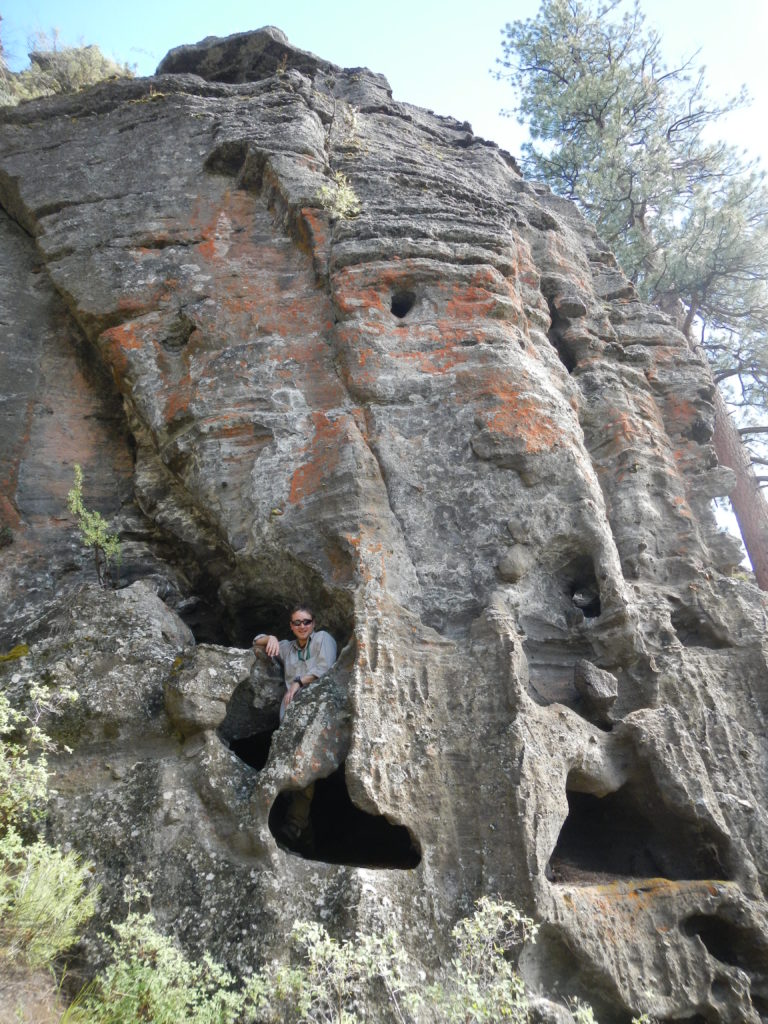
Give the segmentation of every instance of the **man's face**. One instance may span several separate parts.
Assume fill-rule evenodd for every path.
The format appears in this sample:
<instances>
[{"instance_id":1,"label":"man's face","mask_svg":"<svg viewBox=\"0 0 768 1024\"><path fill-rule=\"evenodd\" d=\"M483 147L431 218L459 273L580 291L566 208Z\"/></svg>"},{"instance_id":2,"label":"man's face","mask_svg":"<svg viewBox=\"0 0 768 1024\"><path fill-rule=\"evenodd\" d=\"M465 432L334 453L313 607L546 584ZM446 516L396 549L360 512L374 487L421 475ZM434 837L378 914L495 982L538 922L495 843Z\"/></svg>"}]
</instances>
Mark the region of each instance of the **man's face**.
<instances>
[{"instance_id":1,"label":"man's face","mask_svg":"<svg viewBox=\"0 0 768 1024\"><path fill-rule=\"evenodd\" d=\"M290 622L291 628L293 633L299 642L303 644L313 631L314 621L309 612L301 611L296 611L292 616Z\"/></svg>"}]
</instances>

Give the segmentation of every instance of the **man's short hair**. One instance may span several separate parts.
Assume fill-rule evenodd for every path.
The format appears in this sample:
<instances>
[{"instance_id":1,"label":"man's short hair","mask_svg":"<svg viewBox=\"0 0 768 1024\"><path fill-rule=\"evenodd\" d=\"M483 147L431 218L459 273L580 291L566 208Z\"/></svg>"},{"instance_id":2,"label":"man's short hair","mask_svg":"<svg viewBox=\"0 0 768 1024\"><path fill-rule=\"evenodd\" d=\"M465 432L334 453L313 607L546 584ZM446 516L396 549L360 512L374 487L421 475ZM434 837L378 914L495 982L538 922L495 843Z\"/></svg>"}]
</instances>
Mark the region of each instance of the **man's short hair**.
<instances>
[{"instance_id":1,"label":"man's short hair","mask_svg":"<svg viewBox=\"0 0 768 1024\"><path fill-rule=\"evenodd\" d=\"M297 602L289 609L289 620L292 620L296 612L305 612L314 622L315 616L314 611L311 605L307 602Z\"/></svg>"}]
</instances>

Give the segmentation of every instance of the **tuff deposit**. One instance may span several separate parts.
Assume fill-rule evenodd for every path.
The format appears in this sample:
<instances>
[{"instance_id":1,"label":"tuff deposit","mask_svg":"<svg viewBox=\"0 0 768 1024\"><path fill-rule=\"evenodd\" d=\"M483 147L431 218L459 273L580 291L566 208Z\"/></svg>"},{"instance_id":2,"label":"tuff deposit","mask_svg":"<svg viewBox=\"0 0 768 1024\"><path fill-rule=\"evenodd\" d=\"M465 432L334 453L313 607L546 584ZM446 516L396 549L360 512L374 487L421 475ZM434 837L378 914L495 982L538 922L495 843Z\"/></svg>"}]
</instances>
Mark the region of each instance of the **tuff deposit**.
<instances>
[{"instance_id":1,"label":"tuff deposit","mask_svg":"<svg viewBox=\"0 0 768 1024\"><path fill-rule=\"evenodd\" d=\"M101 920L124 913L123 877L150 877L157 919L195 954L206 948L239 972L282 952L294 918L319 919L338 935L391 923L429 968L447 952L450 927L483 893L511 899L541 922L540 938L520 962L542 1021L567 1020L566 999L587 998L605 1024L648 1010L664 1021L755 1023L768 1020L766 598L739 567L733 543L717 532L710 502L733 485L711 448L714 390L706 365L665 315L640 303L612 255L571 205L521 176L513 158L456 121L396 100L382 75L337 66L294 48L275 28L172 50L151 79L119 80L0 112L0 495L3 622L1 684L21 703L33 678L77 686L81 701L50 728L74 750L57 758L50 837L87 855L102 886ZM308 596L342 652L333 672L299 699L277 729L280 676L248 647L257 630L287 635L286 610L294 596ZM124 542L118 589L101 591L65 507L74 463L84 466L86 503L107 515ZM312 848L292 849L279 836L289 792L315 781ZM342 173L361 204L358 217L339 217L332 199Z\"/></svg>"}]
</instances>

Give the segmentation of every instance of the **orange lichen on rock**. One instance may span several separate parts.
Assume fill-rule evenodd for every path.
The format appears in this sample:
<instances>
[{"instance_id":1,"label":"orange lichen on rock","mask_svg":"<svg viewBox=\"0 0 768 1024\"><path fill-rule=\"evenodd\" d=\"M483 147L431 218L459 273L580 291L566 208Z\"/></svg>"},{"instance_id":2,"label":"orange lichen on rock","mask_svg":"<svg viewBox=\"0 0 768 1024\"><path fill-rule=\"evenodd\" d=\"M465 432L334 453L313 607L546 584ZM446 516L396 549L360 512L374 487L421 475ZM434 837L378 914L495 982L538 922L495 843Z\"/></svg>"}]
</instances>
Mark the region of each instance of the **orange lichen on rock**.
<instances>
[{"instance_id":1,"label":"orange lichen on rock","mask_svg":"<svg viewBox=\"0 0 768 1024\"><path fill-rule=\"evenodd\" d=\"M100 338L101 343L107 354L116 381L120 387L127 376L131 364L130 353L141 349L146 342L138 335L135 324L128 322L104 331Z\"/></svg>"},{"instance_id":2,"label":"orange lichen on rock","mask_svg":"<svg viewBox=\"0 0 768 1024\"><path fill-rule=\"evenodd\" d=\"M488 386L486 392L498 402L496 407L478 414L478 418L489 432L516 439L521 450L529 454L536 454L554 449L563 438L563 428L543 408L531 391L524 391L511 382L503 380Z\"/></svg>"},{"instance_id":3,"label":"orange lichen on rock","mask_svg":"<svg viewBox=\"0 0 768 1024\"><path fill-rule=\"evenodd\" d=\"M176 420L188 413L192 395L192 384L188 374L182 380L178 381L173 389L166 394L164 413L166 423L170 425Z\"/></svg>"},{"instance_id":4,"label":"orange lichen on rock","mask_svg":"<svg viewBox=\"0 0 768 1024\"><path fill-rule=\"evenodd\" d=\"M619 452L631 448L643 448L648 442L648 430L639 419L628 410L616 408L605 410L604 417L606 428L603 444L607 446L614 452Z\"/></svg>"},{"instance_id":5,"label":"orange lichen on rock","mask_svg":"<svg viewBox=\"0 0 768 1024\"><path fill-rule=\"evenodd\" d=\"M13 489L15 490L18 461L11 467L13 472L0 481L0 524L15 528L20 524L20 517L18 512L6 495Z\"/></svg>"},{"instance_id":6,"label":"orange lichen on rock","mask_svg":"<svg viewBox=\"0 0 768 1024\"><path fill-rule=\"evenodd\" d=\"M489 289L487 285L475 284L464 285L457 283L452 286L452 293L445 305L445 312L452 322L470 322L483 317L490 317L497 303L499 296Z\"/></svg>"},{"instance_id":7,"label":"orange lichen on rock","mask_svg":"<svg viewBox=\"0 0 768 1024\"><path fill-rule=\"evenodd\" d=\"M674 435L681 434L688 430L699 415L699 410L691 401L669 392L663 404L664 418L668 432Z\"/></svg>"},{"instance_id":8,"label":"orange lichen on rock","mask_svg":"<svg viewBox=\"0 0 768 1024\"><path fill-rule=\"evenodd\" d=\"M607 923L614 919L617 913L634 919L641 912L645 914L668 908L674 915L677 903L682 896L709 902L714 899L726 899L731 892L739 890L735 883L717 880L672 880L661 877L637 879L629 878L596 884L558 886L558 897L585 911L595 915L595 920L603 920Z\"/></svg>"},{"instance_id":9,"label":"orange lichen on rock","mask_svg":"<svg viewBox=\"0 0 768 1024\"><path fill-rule=\"evenodd\" d=\"M417 366L420 371L432 375L439 375L454 369L467 361L467 350L458 346L458 337L451 338L448 330L444 334L440 334L443 343L436 347L430 349L400 350L392 353L392 359L409 362L413 365Z\"/></svg>"}]
</instances>

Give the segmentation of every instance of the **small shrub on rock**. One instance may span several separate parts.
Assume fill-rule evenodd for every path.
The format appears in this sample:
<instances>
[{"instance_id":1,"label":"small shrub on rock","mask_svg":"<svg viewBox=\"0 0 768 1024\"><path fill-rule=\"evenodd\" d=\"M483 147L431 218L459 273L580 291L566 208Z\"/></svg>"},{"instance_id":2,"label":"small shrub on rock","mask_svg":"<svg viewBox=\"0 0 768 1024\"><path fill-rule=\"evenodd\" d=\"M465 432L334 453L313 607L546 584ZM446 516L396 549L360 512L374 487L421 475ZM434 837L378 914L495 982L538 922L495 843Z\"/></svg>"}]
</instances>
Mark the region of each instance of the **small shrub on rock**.
<instances>
[{"instance_id":1,"label":"small shrub on rock","mask_svg":"<svg viewBox=\"0 0 768 1024\"><path fill-rule=\"evenodd\" d=\"M348 220L359 216L362 208L360 200L346 176L338 170L333 177L333 184L325 184L319 189L317 197L322 207L330 213L332 217Z\"/></svg>"},{"instance_id":2,"label":"small shrub on rock","mask_svg":"<svg viewBox=\"0 0 768 1024\"><path fill-rule=\"evenodd\" d=\"M81 541L85 546L93 549L96 571L100 583L105 586L114 581L112 575L119 567L121 556L121 547L118 535L109 532L107 523L99 512L87 509L84 504L82 492L83 476L81 467L76 463L74 467L75 482L73 488L68 492L67 503L70 512L76 520L79 529Z\"/></svg>"}]
</instances>

